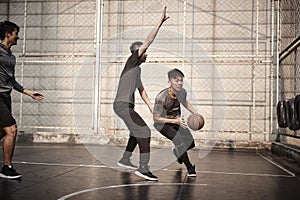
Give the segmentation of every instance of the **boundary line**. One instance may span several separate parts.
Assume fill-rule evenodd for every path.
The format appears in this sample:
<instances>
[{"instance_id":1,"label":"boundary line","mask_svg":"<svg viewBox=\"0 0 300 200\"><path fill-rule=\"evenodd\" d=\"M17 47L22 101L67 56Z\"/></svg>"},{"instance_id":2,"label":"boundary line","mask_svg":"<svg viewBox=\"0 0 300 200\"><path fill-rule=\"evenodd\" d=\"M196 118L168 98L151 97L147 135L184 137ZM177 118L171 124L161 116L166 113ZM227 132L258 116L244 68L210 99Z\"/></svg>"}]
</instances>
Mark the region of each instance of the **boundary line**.
<instances>
[{"instance_id":1,"label":"boundary line","mask_svg":"<svg viewBox=\"0 0 300 200\"><path fill-rule=\"evenodd\" d=\"M231 172L217 171L197 171L198 173L213 174L236 175L245 176L251 176L270 177L281 177L288 178L295 177L295 174L277 164L273 162L267 158L261 155L260 156L279 168L288 173L290 175L270 174L248 173ZM21 161L14 161L13 163L29 165L37 165L54 166L73 167L77 167L96 168L100 168L123 169L125 168L119 167L109 167L104 165L90 164L77 164L57 163L51 163L41 162ZM165 168L164 168L160 170L169 171L178 171L176 170L172 170ZM129 171L133 171L131 170L126 170ZM0 161L1 163L4 161Z\"/></svg>"},{"instance_id":2,"label":"boundary line","mask_svg":"<svg viewBox=\"0 0 300 200\"><path fill-rule=\"evenodd\" d=\"M257 152L258 155L264 159L280 169L289 174L293 177L296 177L296 175L292 172L280 165L271 160L265 156Z\"/></svg>"},{"instance_id":3,"label":"boundary line","mask_svg":"<svg viewBox=\"0 0 300 200\"><path fill-rule=\"evenodd\" d=\"M207 186L207 184L203 184L187 183L147 183L141 184L143 183L139 183L137 184L128 184L116 185L100 187L88 189L83 190L72 193L69 194L59 198L58 200L64 200L73 197L77 195L94 191L99 190L111 189L118 188L126 187L141 186L172 186L185 185L202 186Z\"/></svg>"}]
</instances>

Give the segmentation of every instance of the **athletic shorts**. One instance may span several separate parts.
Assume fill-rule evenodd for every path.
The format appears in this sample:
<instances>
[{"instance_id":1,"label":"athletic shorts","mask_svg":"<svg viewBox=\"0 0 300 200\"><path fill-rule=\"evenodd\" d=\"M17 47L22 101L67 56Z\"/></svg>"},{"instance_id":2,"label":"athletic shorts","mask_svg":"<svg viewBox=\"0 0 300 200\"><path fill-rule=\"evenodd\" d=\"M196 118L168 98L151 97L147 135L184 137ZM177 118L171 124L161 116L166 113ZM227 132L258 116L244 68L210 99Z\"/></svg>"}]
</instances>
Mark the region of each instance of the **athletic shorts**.
<instances>
[{"instance_id":1,"label":"athletic shorts","mask_svg":"<svg viewBox=\"0 0 300 200\"><path fill-rule=\"evenodd\" d=\"M0 128L8 127L13 125L17 123L16 122L12 115L11 98L10 94L4 93L0 93Z\"/></svg>"},{"instance_id":2,"label":"athletic shorts","mask_svg":"<svg viewBox=\"0 0 300 200\"><path fill-rule=\"evenodd\" d=\"M175 137L179 137L182 142L184 145L186 150L189 150L195 147L195 144L194 139L189 129L187 128L183 128L176 124L165 123L165 124L158 123L154 123L154 127L163 135L167 138L173 141Z\"/></svg>"}]
</instances>

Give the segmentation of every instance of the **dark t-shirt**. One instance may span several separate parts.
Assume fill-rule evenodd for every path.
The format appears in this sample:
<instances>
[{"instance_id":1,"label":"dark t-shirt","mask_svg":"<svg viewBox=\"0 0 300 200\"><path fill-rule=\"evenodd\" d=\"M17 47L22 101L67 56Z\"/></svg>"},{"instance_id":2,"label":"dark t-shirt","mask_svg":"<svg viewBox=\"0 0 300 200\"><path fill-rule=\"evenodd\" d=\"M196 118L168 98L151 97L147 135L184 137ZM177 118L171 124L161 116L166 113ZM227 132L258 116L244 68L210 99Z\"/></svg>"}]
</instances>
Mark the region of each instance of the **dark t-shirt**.
<instances>
[{"instance_id":1,"label":"dark t-shirt","mask_svg":"<svg viewBox=\"0 0 300 200\"><path fill-rule=\"evenodd\" d=\"M155 101L153 114L159 114L160 116L165 118L174 119L180 117L181 115L180 103L185 103L186 101L187 93L185 89L182 89L180 92L176 93L176 98L172 98L169 93L169 88L167 88L163 90L156 96Z\"/></svg>"},{"instance_id":2,"label":"dark t-shirt","mask_svg":"<svg viewBox=\"0 0 300 200\"><path fill-rule=\"evenodd\" d=\"M10 94L13 88L14 89L22 93L24 89L15 79L15 69L16 59L14 55L12 53L10 49L9 49L4 45L0 43L0 93L6 94Z\"/></svg>"},{"instance_id":3,"label":"dark t-shirt","mask_svg":"<svg viewBox=\"0 0 300 200\"><path fill-rule=\"evenodd\" d=\"M137 50L132 53L132 54L128 59L123 70L121 74L119 83L116 96L114 101L117 102L124 102L132 104L136 103L135 102L135 97L134 92L135 94L136 89L142 86L141 77L141 69L139 65L140 61L140 57L138 55L138 50Z\"/></svg>"},{"instance_id":4,"label":"dark t-shirt","mask_svg":"<svg viewBox=\"0 0 300 200\"><path fill-rule=\"evenodd\" d=\"M172 119L177 118L181 116L180 103L185 104L186 102L187 93L185 89L183 89L179 92L175 93L176 97L177 98L172 98L169 93L169 88L167 88L163 90L156 96L153 114L158 114L162 117ZM173 139L176 137L180 137L182 140L184 151L191 149L195 147L195 145L193 137L191 133L188 128L183 128L176 124L163 123L159 123L155 122L154 127L163 135L169 139L171 138ZM173 135L173 131L169 132L170 128L176 131L176 135L177 136ZM180 156L183 153L185 152L180 152Z\"/></svg>"}]
</instances>

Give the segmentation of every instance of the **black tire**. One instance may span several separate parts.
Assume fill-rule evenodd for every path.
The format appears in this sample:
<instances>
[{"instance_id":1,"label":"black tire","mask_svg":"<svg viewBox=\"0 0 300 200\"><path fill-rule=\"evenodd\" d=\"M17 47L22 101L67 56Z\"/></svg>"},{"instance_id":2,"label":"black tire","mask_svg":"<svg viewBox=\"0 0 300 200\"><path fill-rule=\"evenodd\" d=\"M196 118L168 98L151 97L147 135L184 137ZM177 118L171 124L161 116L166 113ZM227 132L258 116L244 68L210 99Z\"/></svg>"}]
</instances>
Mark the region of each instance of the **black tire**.
<instances>
[{"instance_id":1,"label":"black tire","mask_svg":"<svg viewBox=\"0 0 300 200\"><path fill-rule=\"evenodd\" d=\"M300 128L300 126L297 113L295 110L295 99L293 98L288 100L288 110L289 126L288 124L289 129L295 131L295 130L299 130Z\"/></svg>"},{"instance_id":2,"label":"black tire","mask_svg":"<svg viewBox=\"0 0 300 200\"><path fill-rule=\"evenodd\" d=\"M300 128L300 95L296 95L298 96L295 96L294 103L294 113L296 121L298 125L299 126L297 130L299 130Z\"/></svg>"},{"instance_id":3,"label":"black tire","mask_svg":"<svg viewBox=\"0 0 300 200\"><path fill-rule=\"evenodd\" d=\"M281 128L287 128L289 125L289 121L288 116L289 118L288 111L287 100L282 100L284 101L279 101L277 105L277 114L278 126Z\"/></svg>"}]
</instances>

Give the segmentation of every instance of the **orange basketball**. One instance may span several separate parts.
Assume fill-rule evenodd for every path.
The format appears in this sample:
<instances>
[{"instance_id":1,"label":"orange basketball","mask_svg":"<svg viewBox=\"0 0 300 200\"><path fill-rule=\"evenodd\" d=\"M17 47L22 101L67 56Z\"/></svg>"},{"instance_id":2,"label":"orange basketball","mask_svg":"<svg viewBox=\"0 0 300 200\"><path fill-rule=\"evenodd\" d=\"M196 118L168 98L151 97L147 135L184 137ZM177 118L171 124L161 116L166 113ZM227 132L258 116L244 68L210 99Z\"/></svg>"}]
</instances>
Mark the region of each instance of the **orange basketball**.
<instances>
[{"instance_id":1,"label":"orange basketball","mask_svg":"<svg viewBox=\"0 0 300 200\"><path fill-rule=\"evenodd\" d=\"M204 117L202 115L198 114L192 114L188 116L187 123L188 127L193 130L200 130L202 127L203 129L203 127L205 123Z\"/></svg>"}]
</instances>

